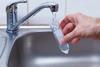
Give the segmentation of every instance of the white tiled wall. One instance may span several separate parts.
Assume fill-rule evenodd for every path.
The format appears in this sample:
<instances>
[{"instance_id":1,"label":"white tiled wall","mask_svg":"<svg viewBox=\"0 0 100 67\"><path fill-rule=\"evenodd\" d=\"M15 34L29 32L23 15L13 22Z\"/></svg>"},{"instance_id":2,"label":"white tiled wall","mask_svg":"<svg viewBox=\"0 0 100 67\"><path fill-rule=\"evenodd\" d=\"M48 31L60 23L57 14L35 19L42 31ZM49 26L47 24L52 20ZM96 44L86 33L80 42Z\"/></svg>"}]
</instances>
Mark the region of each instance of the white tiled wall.
<instances>
[{"instance_id":1,"label":"white tiled wall","mask_svg":"<svg viewBox=\"0 0 100 67\"><path fill-rule=\"evenodd\" d=\"M60 5L59 8L60 6L59 11L57 14L57 19L60 20L64 17L65 13L65 0L28 0L28 4L22 4L18 5L18 19L20 19L33 9L40 5L41 4L47 2L55 2L59 4ZM52 14L49 9L42 9L44 10L40 11L41 12L36 15L37 16L32 17L28 20L29 22L29 24L35 24L33 25L38 24L49 24L47 23L52 21L51 20ZM0 0L0 24L3 25L1 24L6 24L6 13L5 9L7 5L13 2L18 1L20 0Z\"/></svg>"},{"instance_id":2,"label":"white tiled wall","mask_svg":"<svg viewBox=\"0 0 100 67\"><path fill-rule=\"evenodd\" d=\"M87 15L96 17L100 17L100 0L66 0L66 14L69 14L79 12L83 13Z\"/></svg>"}]
</instances>

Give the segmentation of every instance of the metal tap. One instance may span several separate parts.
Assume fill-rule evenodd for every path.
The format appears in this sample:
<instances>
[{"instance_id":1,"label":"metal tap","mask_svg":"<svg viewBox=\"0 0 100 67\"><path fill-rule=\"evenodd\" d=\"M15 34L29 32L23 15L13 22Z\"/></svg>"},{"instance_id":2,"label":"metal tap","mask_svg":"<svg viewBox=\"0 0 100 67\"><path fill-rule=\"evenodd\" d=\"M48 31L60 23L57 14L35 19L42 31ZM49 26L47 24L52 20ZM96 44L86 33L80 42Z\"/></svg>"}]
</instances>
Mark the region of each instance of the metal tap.
<instances>
[{"instance_id":1,"label":"metal tap","mask_svg":"<svg viewBox=\"0 0 100 67\"><path fill-rule=\"evenodd\" d=\"M23 22L24 24L24 20L25 21L32 16L36 15L39 11L45 8L49 8L51 11L52 12L57 12L58 10L58 4L50 3L45 4L41 5L30 12L28 14L18 21L17 18L17 4L22 3L27 3L27 1L19 1L17 2L10 4L12 5L7 6L6 10L7 14L7 30L6 30L10 37L11 36L16 36L18 32L19 28L19 27Z\"/></svg>"}]
</instances>

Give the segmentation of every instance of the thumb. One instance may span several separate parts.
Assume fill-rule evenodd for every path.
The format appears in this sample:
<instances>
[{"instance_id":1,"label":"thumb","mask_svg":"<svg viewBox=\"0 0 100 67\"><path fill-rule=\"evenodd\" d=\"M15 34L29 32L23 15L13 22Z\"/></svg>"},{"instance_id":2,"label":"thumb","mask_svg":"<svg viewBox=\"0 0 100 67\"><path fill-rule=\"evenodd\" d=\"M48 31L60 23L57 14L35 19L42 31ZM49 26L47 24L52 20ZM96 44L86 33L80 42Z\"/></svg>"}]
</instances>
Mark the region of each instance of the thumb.
<instances>
[{"instance_id":1,"label":"thumb","mask_svg":"<svg viewBox=\"0 0 100 67\"><path fill-rule=\"evenodd\" d=\"M77 34L75 30L73 30L73 31L65 35L63 39L61 40L61 44L65 44L65 43L70 41L74 38L77 37L78 34Z\"/></svg>"}]
</instances>

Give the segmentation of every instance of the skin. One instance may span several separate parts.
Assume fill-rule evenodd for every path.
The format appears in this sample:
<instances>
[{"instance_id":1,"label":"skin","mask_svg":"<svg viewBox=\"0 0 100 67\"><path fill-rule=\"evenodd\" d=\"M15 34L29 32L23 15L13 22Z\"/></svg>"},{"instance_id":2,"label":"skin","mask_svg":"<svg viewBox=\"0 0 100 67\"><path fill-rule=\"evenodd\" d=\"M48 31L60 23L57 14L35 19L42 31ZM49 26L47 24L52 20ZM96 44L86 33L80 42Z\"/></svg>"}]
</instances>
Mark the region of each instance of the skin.
<instances>
[{"instance_id":1,"label":"skin","mask_svg":"<svg viewBox=\"0 0 100 67\"><path fill-rule=\"evenodd\" d=\"M64 37L61 41L62 45L63 44L67 42L69 43L69 42L73 44L75 44L79 42L81 40L79 39L86 38L95 39L100 40L100 19L98 18L96 18L84 15L80 13L75 13L77 14L72 14L65 17L61 22L60 26L64 34Z\"/></svg>"}]
</instances>

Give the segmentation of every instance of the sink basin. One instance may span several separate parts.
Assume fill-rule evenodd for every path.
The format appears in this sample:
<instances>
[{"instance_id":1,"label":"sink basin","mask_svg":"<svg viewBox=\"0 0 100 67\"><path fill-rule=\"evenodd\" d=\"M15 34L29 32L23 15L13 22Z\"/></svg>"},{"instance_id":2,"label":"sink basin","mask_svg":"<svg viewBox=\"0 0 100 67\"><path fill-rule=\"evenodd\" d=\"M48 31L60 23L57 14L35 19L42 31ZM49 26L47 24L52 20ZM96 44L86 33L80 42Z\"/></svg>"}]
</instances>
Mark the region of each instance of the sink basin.
<instances>
[{"instance_id":1,"label":"sink basin","mask_svg":"<svg viewBox=\"0 0 100 67\"><path fill-rule=\"evenodd\" d=\"M70 45L70 51L68 55L66 55L61 52L60 51L57 46L58 44L55 38L54 37L52 32L32 32L30 33L24 34L24 35L20 37L15 40L14 45L11 52L8 63L8 67L100 67L100 58L99 54L100 50L100 45L99 41L86 40L86 39L81 41L79 44L80 45Z\"/></svg>"}]
</instances>

